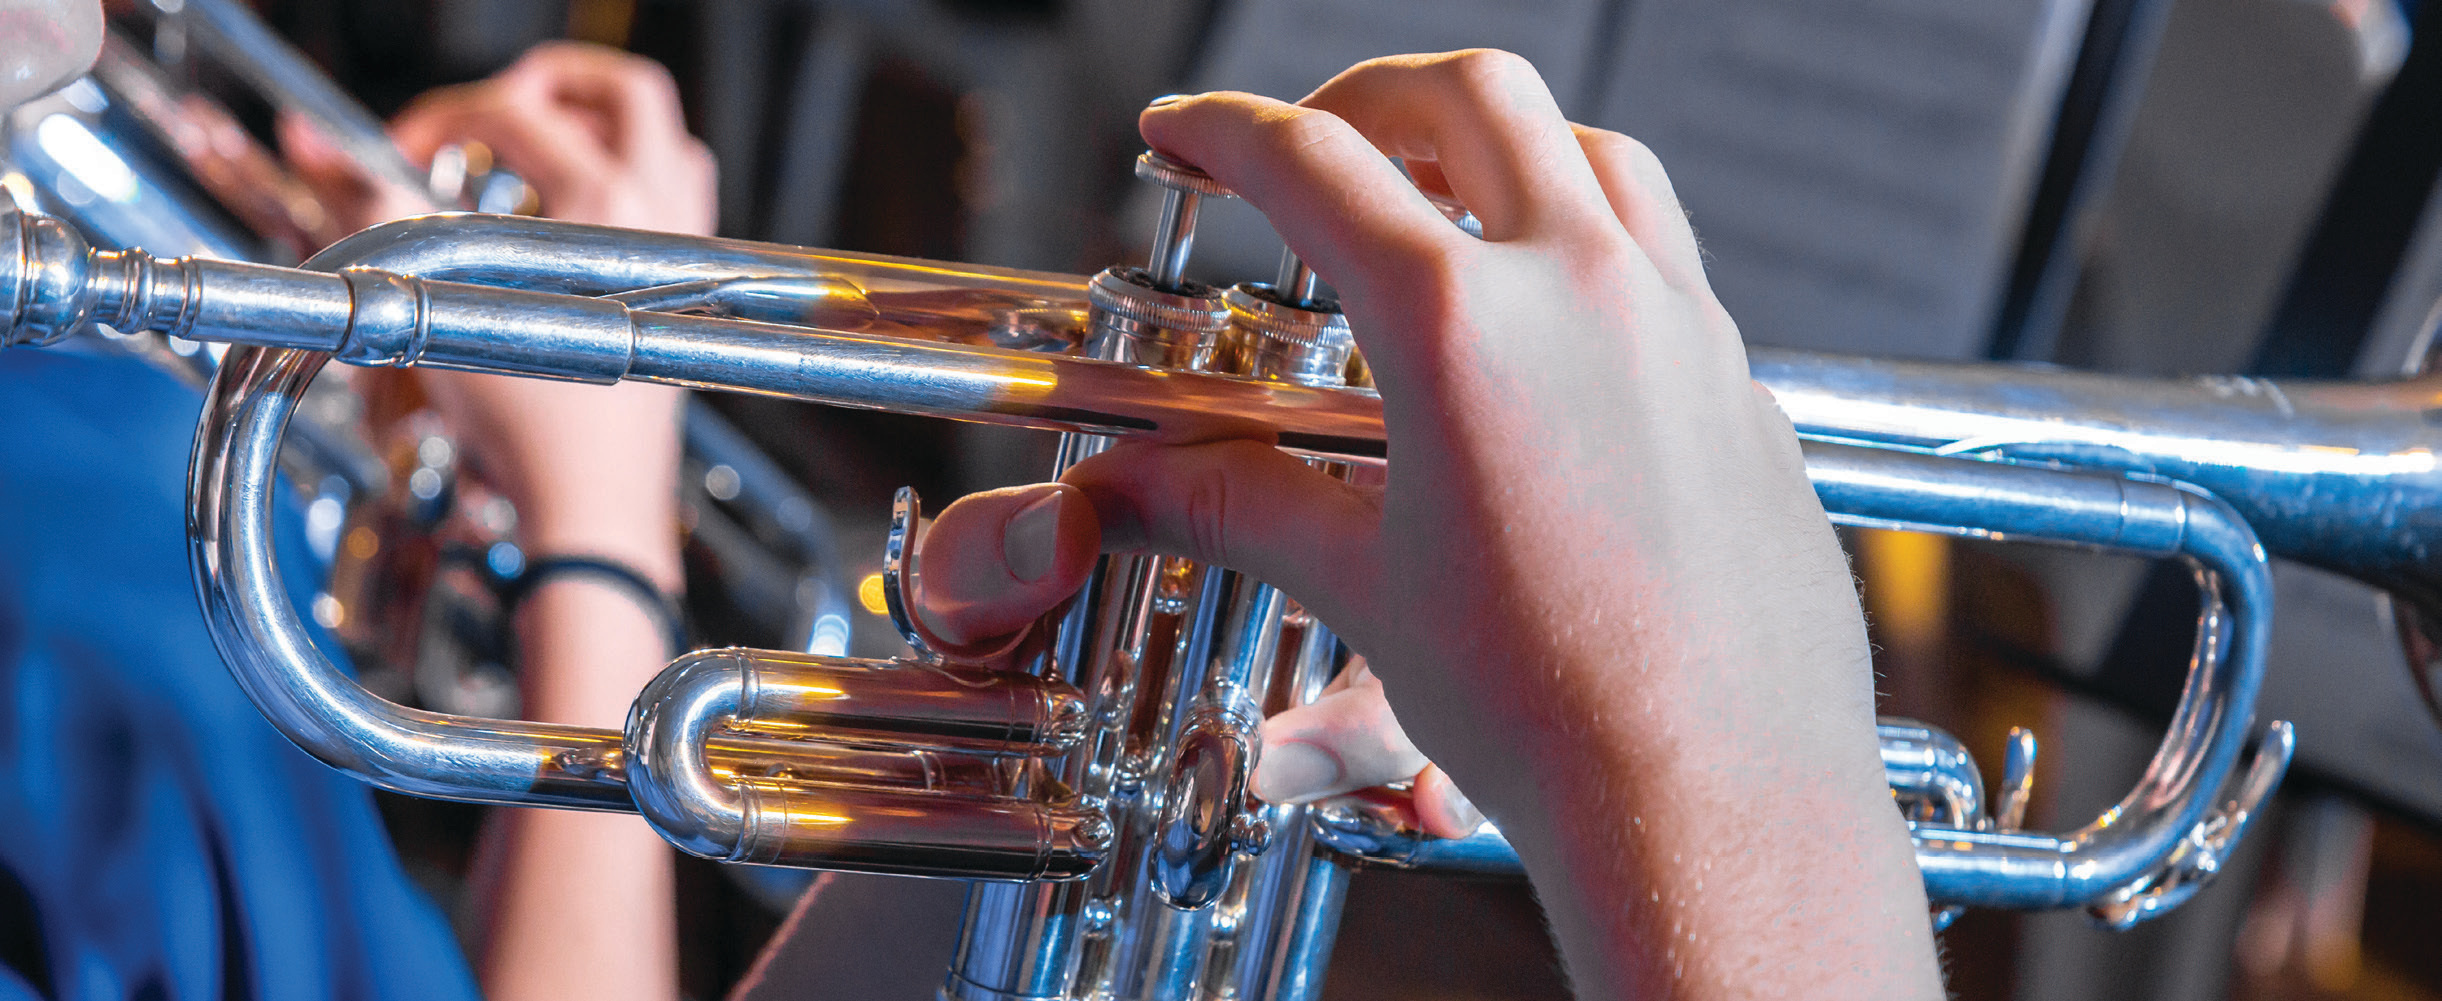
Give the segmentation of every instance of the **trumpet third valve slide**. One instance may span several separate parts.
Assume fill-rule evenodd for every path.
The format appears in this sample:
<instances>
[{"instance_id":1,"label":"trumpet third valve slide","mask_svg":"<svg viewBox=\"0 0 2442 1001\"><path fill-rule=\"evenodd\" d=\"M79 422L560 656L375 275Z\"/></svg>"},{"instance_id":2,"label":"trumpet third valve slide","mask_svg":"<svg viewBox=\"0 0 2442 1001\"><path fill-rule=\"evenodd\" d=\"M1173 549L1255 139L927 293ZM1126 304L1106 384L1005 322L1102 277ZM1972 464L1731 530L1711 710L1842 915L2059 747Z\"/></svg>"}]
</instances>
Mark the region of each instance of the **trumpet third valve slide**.
<instances>
[{"instance_id":1,"label":"trumpet third valve slide","mask_svg":"<svg viewBox=\"0 0 2442 1001\"><path fill-rule=\"evenodd\" d=\"M1312 997L1319 989L1348 865L1514 872L1497 830L1437 843L1358 801L1272 807L1248 795L1263 715L1314 698L1337 665L1336 640L1286 595L1229 569L1158 557L1105 558L1023 675L988 677L960 662L982 652L944 645L908 613L922 578L908 550L921 505L903 496L890 563L893 607L916 656L882 663L749 650L682 656L639 699L624 733L417 712L375 698L321 658L278 587L268 528L278 441L298 394L323 363L430 366L592 382L638 380L1057 430L1063 467L1123 436L1175 442L1250 436L1306 455L1342 476L1377 476L1387 456L1379 397L1343 382L1354 339L1315 275L1289 255L1275 283L1212 288L1187 277L1198 202L1229 193L1193 168L1147 153L1138 175L1168 190L1148 265L1078 277L491 216L439 214L382 225L336 244L300 269L94 250L56 220L0 212L0 339L42 345L96 325L232 344L199 427L189 511L198 587L225 658L273 723L323 761L393 790L476 802L640 811L679 846L714 858L977 879L943 995L952 998ZM2252 719L2271 607L2268 551L2357 575L2418 604L2434 596L2435 432L2418 416L2430 386L2156 382L2000 368L1881 362L1756 349L1752 367L1799 426L1810 473L1828 512L1847 523L2121 550L2187 561L2203 584L2196 653L2174 722L2136 790L2088 825L2058 834L2018 830L2033 742L2015 741L2000 796L1988 805L1976 764L1937 728L1897 719L1881 727L1886 771L1914 829L1929 894L1941 906L2080 907L2122 925L2176 905L2212 873L2288 763L2288 727Z\"/></svg>"}]
</instances>

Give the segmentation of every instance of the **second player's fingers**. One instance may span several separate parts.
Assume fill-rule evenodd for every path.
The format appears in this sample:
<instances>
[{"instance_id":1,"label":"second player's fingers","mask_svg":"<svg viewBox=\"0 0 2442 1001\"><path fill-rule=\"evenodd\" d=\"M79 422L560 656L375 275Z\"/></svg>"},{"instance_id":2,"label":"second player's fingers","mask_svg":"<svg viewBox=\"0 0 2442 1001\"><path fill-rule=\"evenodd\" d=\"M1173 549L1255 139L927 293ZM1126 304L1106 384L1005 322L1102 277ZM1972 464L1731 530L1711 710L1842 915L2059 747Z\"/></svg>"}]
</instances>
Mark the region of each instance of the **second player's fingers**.
<instances>
[{"instance_id":1,"label":"second player's fingers","mask_svg":"<svg viewBox=\"0 0 2442 1001\"><path fill-rule=\"evenodd\" d=\"M334 237L381 222L433 210L431 195L420 189L409 189L385 177L378 176L328 138L307 119L285 111L276 117L274 128L280 151L295 177L312 190L331 216L322 223Z\"/></svg>"},{"instance_id":2,"label":"second player's fingers","mask_svg":"<svg viewBox=\"0 0 2442 1001\"><path fill-rule=\"evenodd\" d=\"M567 112L529 95L497 89L483 91L468 100L422 105L402 115L392 130L402 147L426 159L441 145L478 140L490 148L499 163L531 184L543 200L545 215L554 212L554 202L613 172L615 166L596 135Z\"/></svg>"},{"instance_id":3,"label":"second player's fingers","mask_svg":"<svg viewBox=\"0 0 2442 1001\"><path fill-rule=\"evenodd\" d=\"M558 41L537 47L502 77L506 85L531 88L551 100L594 116L607 125L606 144L624 159L635 162L663 153L668 145L687 136L682 106L674 78L655 60L596 45Z\"/></svg>"},{"instance_id":4,"label":"second player's fingers","mask_svg":"<svg viewBox=\"0 0 2442 1001\"><path fill-rule=\"evenodd\" d=\"M420 94L391 118L387 128L392 140L409 159L419 164L428 163L441 146L453 141L449 129L462 117L465 106L482 99L481 82L436 88Z\"/></svg>"}]
</instances>

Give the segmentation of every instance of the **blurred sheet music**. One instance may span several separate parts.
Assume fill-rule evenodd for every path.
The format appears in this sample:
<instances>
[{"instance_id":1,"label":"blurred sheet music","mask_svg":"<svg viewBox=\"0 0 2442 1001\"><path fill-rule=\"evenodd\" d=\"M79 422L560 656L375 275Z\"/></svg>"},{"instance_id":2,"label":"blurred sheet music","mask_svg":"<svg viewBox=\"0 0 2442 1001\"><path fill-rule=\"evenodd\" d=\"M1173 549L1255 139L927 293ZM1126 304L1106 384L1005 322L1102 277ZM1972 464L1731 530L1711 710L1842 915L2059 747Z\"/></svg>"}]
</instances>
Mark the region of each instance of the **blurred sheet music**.
<instances>
[{"instance_id":1,"label":"blurred sheet music","mask_svg":"<svg viewBox=\"0 0 2442 1001\"><path fill-rule=\"evenodd\" d=\"M1981 352L2090 4L2081 0L1648 0L1633 7L1593 123L1634 134L1662 156L1707 248L1715 288L1751 342L1883 354L1970 358Z\"/></svg>"},{"instance_id":2,"label":"blurred sheet music","mask_svg":"<svg viewBox=\"0 0 2442 1001\"><path fill-rule=\"evenodd\" d=\"M1564 0L1436 0L1392 5L1366 0L1253 0L1226 9L1194 87L1243 89L1293 100L1354 60L1387 53L1481 46L1505 47L1534 61L1572 117L1635 135L1660 153L1709 250L1714 285L1753 342L1880 353L1962 358L1980 354L2090 4L2087 0ZM1275 243L1252 212L1215 212L1200 238L1199 255L1214 279L1268 274Z\"/></svg>"}]
</instances>

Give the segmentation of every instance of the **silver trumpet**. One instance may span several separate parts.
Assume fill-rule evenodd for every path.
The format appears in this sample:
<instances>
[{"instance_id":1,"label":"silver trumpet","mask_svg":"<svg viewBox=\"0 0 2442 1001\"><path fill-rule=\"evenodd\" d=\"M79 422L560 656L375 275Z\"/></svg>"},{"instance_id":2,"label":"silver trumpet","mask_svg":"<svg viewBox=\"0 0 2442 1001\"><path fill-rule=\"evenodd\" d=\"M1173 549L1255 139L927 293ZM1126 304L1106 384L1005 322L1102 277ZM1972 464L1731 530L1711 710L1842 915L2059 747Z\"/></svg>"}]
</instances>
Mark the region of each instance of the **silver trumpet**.
<instances>
[{"instance_id":1,"label":"silver trumpet","mask_svg":"<svg viewBox=\"0 0 2442 1001\"><path fill-rule=\"evenodd\" d=\"M1064 464L1122 437L1180 442L1231 436L1264 439L1350 476L1376 475L1386 456L1380 397L1339 383L1351 350L1345 322L1292 257L1275 282L1214 289L1183 279L1199 199L1228 193L1193 169L1147 155L1138 173L1169 190L1150 264L1087 278L480 215L436 215L383 225L339 242L298 269L89 249L69 228L39 217L0 213L0 330L6 343L45 344L97 323L232 345L210 391L193 459L188 525L198 592L230 668L273 723L320 760L396 792L479 803L637 811L682 849L721 860L976 879L944 999L1314 997L1320 989L1349 865L1464 872L1517 871L1517 859L1490 825L1459 841L1422 838L1379 798L1275 807L1247 795L1262 715L1314 698L1333 671L1335 640L1286 595L1227 569L1167 558L1108 557L1021 673L964 666L989 651L942 644L910 613L922 581L907 548L921 513L912 494L897 506L887 563L891 605L915 656L884 662L732 648L684 655L643 692L623 732L412 711L368 694L318 653L279 584L269 523L279 442L303 390L325 363L432 366L592 382L639 380L1060 431ZM2022 831L2034 741L2015 735L1996 797L1958 741L1923 723L1883 721L1885 771L1912 827L1928 894L1939 907L2084 908L2120 927L2176 906L2215 873L2287 766L2294 739L2287 724L2252 720L2271 620L2270 553L2354 574L2433 609L2437 434L2422 410L2442 384L2311 385L2224 379L2158 382L2020 369L1889 362L1756 350L1751 364L1801 430L1809 473L1827 510L1841 523L2108 549L2186 560L2202 585L2195 651L2180 704L2146 774L2124 800L2080 829Z\"/></svg>"}]
</instances>

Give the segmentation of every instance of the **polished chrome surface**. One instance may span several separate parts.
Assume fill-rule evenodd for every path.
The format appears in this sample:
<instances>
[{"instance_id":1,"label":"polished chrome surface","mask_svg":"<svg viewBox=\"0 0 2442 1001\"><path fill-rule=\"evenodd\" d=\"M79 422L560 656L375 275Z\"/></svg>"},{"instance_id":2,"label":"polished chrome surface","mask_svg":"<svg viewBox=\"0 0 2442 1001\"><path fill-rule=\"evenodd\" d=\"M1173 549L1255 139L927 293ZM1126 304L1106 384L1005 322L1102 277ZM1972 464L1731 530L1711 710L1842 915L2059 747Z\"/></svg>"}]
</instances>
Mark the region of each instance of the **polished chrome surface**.
<instances>
[{"instance_id":1,"label":"polished chrome surface","mask_svg":"<svg viewBox=\"0 0 2442 1001\"><path fill-rule=\"evenodd\" d=\"M1877 729L1886 781L1910 822L1946 827L1976 827L1984 817L1984 789L1981 773L1964 745L1945 731L1912 720L1880 719Z\"/></svg>"},{"instance_id":2,"label":"polished chrome surface","mask_svg":"<svg viewBox=\"0 0 2442 1001\"><path fill-rule=\"evenodd\" d=\"M1271 286L1278 294L1279 300L1290 305L1303 307L1314 303L1320 292L1320 278L1295 252L1284 248L1280 264ZM1327 312L1338 312L1335 308Z\"/></svg>"},{"instance_id":3,"label":"polished chrome surface","mask_svg":"<svg viewBox=\"0 0 2442 1001\"><path fill-rule=\"evenodd\" d=\"M967 706L926 701L955 687L942 672L871 684L868 705L819 706L814 690L930 666L730 654L681 659L640 702L626 735L410 712L366 695L314 653L272 580L263 495L281 424L320 356L243 348L229 354L197 452L193 524L199 587L234 667L274 722L321 758L397 789L484 802L640 808L680 845L718 857L891 871L1073 881L978 886L945 997L1173 997L1290 991L1292 951L1327 946L1339 874L1315 846L1395 865L1498 867L1497 832L1430 844L1343 802L1306 810L1250 803L1251 733L1287 660L1300 692L1328 679L1329 644L1284 637L1299 613L1261 583L1173 559L1111 558L1049 637L1030 683ZM429 217L369 230L316 259L316 272L90 251L61 227L10 213L0 219L0 299L7 341L39 341L94 321L277 349L312 348L357 364L421 364L597 381L643 379L1066 431L1064 462L1091 455L1112 435L1175 441L1250 435L1320 456L1381 458L1381 404L1371 393L1307 385L1341 366L1300 352L1339 349L1331 328L1120 268L1091 280L481 216ZM2167 384L1756 353L1753 367L1801 428L1809 475L1835 521L1874 526L2108 548L2191 562L2206 598L2188 684L2161 748L2130 797L2086 826L2060 835L2019 831L2032 744L2014 744L1999 800L1987 806L1974 764L1938 731L1895 722L1884 730L1886 768L1910 809L1929 894L1938 904L2088 908L2120 924L2174 905L2215 870L2289 760L2287 726L2251 722L2271 603L2266 547L2414 591L2424 582L2432 457L2413 382L2381 387ZM1230 326L1301 349L1214 352ZM1046 353L1043 331L1074 331L1091 359ZM1244 378L1187 370L1218 361L1259 368ZM832 741L886 758L851 760Z\"/></svg>"},{"instance_id":4,"label":"polished chrome surface","mask_svg":"<svg viewBox=\"0 0 2442 1001\"><path fill-rule=\"evenodd\" d=\"M1313 299L1310 290L1305 298L1293 299L1278 289L1287 287L1248 282L1237 285L1224 292L1233 330L1224 348L1240 356L1231 364L1231 370L1303 385L1341 386L1355 343L1336 301Z\"/></svg>"},{"instance_id":5,"label":"polished chrome surface","mask_svg":"<svg viewBox=\"0 0 2442 1001\"><path fill-rule=\"evenodd\" d=\"M470 719L397 707L365 691L318 652L290 603L273 558L271 519L279 438L299 396L325 359L309 352L231 351L207 399L190 479L188 529L198 590L212 634L238 681L277 728L318 759L394 791L483 803L629 809L624 756L617 733L527 722Z\"/></svg>"},{"instance_id":6,"label":"polished chrome surface","mask_svg":"<svg viewBox=\"0 0 2442 1001\"><path fill-rule=\"evenodd\" d=\"M2147 894L2164 866L2218 865L2218 855L2189 862L2173 854L2185 840L2244 826L2289 761L2287 723L2251 724L2271 621L2271 579L2267 553L2235 510L2211 495L2184 484L1803 441L1809 476L1836 523L2101 547L2186 560L2195 567L2204 598L2195 653L2179 707L2153 760L2129 797L2085 827L2065 835L1918 827L1918 859L1934 902L2026 909L2098 904L2120 893ZM2241 769L2251 737L2258 745Z\"/></svg>"},{"instance_id":7,"label":"polished chrome surface","mask_svg":"<svg viewBox=\"0 0 2442 1001\"><path fill-rule=\"evenodd\" d=\"M316 650L285 596L271 550L270 499L280 426L322 357L308 352L233 350L213 386L191 480L189 525L199 592L216 642L240 683L279 728L317 758L395 791L469 802L640 810L682 848L735 860L976 878L1047 879L1080 876L1097 859L1108 828L1098 812L1001 794L997 767L954 752L1035 753L1074 741L1073 699L1039 683L908 666L906 675L866 662L772 652L722 651L681 657L640 699L627 732L453 716L398 707L364 691ZM773 714L826 703L822 713L774 724ZM983 695L948 705L946 691Z\"/></svg>"},{"instance_id":8,"label":"polished chrome surface","mask_svg":"<svg viewBox=\"0 0 2442 1001\"><path fill-rule=\"evenodd\" d=\"M1315 804L1310 812L1316 844L1353 866L1523 877L1525 872L1513 849L1495 826L1487 821L1465 838L1445 839L1427 836L1406 821L1414 809L1404 794L1382 791L1339 797Z\"/></svg>"},{"instance_id":9,"label":"polished chrome surface","mask_svg":"<svg viewBox=\"0 0 2442 1001\"><path fill-rule=\"evenodd\" d=\"M1086 720L1081 695L1058 680L967 665L856 659L729 647L681 655L669 670L682 671L701 661L711 665L707 670L734 674L739 688L738 704L727 713L727 726L733 731L760 736L932 747L986 754L1047 754L1067 750L1080 740Z\"/></svg>"},{"instance_id":10,"label":"polished chrome surface","mask_svg":"<svg viewBox=\"0 0 2442 1001\"><path fill-rule=\"evenodd\" d=\"M27 258L16 274L32 276L12 336L46 336L94 317L111 317L127 328L175 329L190 335L335 350L345 360L371 364L420 363L607 380L624 376L792 393L836 402L1176 439L1216 433L1215 397L1238 391L1247 405L1226 408L1230 428L1313 425L1316 411L1334 412L1341 441L1379 443L1379 402L1368 395L1275 382L1228 379L982 347L787 328L750 321L636 311L614 301L444 283L359 268L338 276L208 261L153 262L139 254L76 253L72 233L16 216ZM2215 504L2164 485L2114 478L2104 499L2075 503L2069 493L2012 486L2058 475L2021 466L1898 452L1809 444L1810 468L1829 508L1855 519L2127 547L2131 536L2176 521L2190 527L2162 551L2209 560L2227 587L2239 562L2226 551L2247 527ZM601 244L607 232L517 220L513 232L560 228ZM2269 597L2250 584L2236 593L2244 621ZM1786 401L1812 431L1826 422L1804 416L1807 395L1792 392ZM901 262L857 262L858 267L890 274L914 269ZM378 251L400 243L366 240L341 245ZM1139 419L1150 410L1185 415L1182 420ZM1951 862L1928 865L1937 886ZM1128 329L1109 327L1118 340L1142 340ZM1039 373L1037 384L1013 388L1026 372ZM1906 473L1876 473L1877 464L1903 466ZM1913 503L1895 515L1874 505ZM548 259L534 270L547 277L555 269Z\"/></svg>"},{"instance_id":11,"label":"polished chrome surface","mask_svg":"<svg viewBox=\"0 0 2442 1001\"><path fill-rule=\"evenodd\" d=\"M1146 270L1155 286L1164 290L1182 288L1185 268L1192 249L1200 201L1204 197L1232 197L1231 192L1197 168L1149 151L1140 155L1136 162L1136 175L1165 189Z\"/></svg>"},{"instance_id":12,"label":"polished chrome surface","mask_svg":"<svg viewBox=\"0 0 2442 1001\"><path fill-rule=\"evenodd\" d=\"M1040 752L1054 736L1046 716L1056 695L1025 677L989 678L988 673L743 650L723 650L684 655L646 687L632 710L624 740L636 808L667 838L684 850L718 860L918 875L1036 880L1074 878L1088 871L1107 847L1108 823L1098 811L1022 797L932 789L912 790L789 777L741 776L714 756L716 735L784 737L758 745L765 755L782 758L793 746L816 740L853 741L866 745L949 745L966 751ZM970 685L981 697L969 701L941 696ZM1023 733L999 747L984 735Z\"/></svg>"},{"instance_id":13,"label":"polished chrome surface","mask_svg":"<svg viewBox=\"0 0 2442 1001\"><path fill-rule=\"evenodd\" d=\"M2442 401L2442 376L2373 383L2324 383L2223 376L2168 380L2108 376L2029 366L1984 366L1863 359L1757 349L1750 352L1752 370L1804 435L1925 450L1937 454L2128 471L2191 483L2227 501L2276 554L2359 578L2429 608L2442 592L2442 489L2442 431L2424 416Z\"/></svg>"},{"instance_id":14,"label":"polished chrome surface","mask_svg":"<svg viewBox=\"0 0 2442 1001\"><path fill-rule=\"evenodd\" d=\"M1345 863L1319 848L1310 805L1262 803L1249 799L1247 812L1261 827L1264 851L1232 860L1236 873L1210 924L1216 934L1208 949L1205 992L1214 996L1306 1001L1321 996L1349 879ZM1311 271L1286 277L1279 288L1306 288L1304 297L1287 301L1261 283L1240 283L1223 296L1231 308L1232 328L1224 333L1227 370L1267 380L1315 386L1342 386L1354 342L1336 302L1315 297ZM1244 685L1244 700L1267 716L1318 700L1340 670L1340 644L1329 628L1287 596L1261 585L1247 603L1265 611L1262 630L1238 633L1248 652L1213 658L1211 675ZM1331 476L1380 484L1382 468L1309 460ZM1284 261L1296 259L1284 248Z\"/></svg>"}]
</instances>

